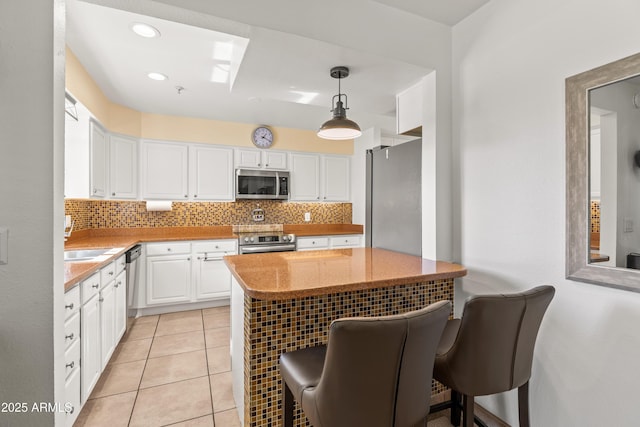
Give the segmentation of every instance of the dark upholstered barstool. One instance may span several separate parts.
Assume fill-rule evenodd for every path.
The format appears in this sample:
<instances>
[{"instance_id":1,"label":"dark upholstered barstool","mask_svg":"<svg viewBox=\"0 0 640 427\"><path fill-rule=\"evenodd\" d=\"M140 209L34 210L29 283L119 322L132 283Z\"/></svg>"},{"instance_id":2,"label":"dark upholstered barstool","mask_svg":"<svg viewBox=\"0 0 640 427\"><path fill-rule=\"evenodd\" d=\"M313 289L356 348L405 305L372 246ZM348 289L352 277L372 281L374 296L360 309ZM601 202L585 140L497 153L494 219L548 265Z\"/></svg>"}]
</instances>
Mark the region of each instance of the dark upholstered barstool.
<instances>
[{"instance_id":1,"label":"dark upholstered barstool","mask_svg":"<svg viewBox=\"0 0 640 427\"><path fill-rule=\"evenodd\" d=\"M280 370L283 380L283 426L293 426L294 400L298 402L313 427L412 427L426 419L429 411L433 365L436 348L451 310L450 301L442 301L409 313L389 316L360 318L347 318L336 320L330 325L327 345L303 349L285 353L280 356Z\"/></svg>"},{"instance_id":2,"label":"dark upholstered barstool","mask_svg":"<svg viewBox=\"0 0 640 427\"><path fill-rule=\"evenodd\" d=\"M463 415L465 427L472 427L474 423L473 409L475 396L488 395L508 391L518 387L520 427L529 427L528 383L531 376L533 353L539 327L548 306L553 298L555 290L552 286L540 286L524 292L515 294L474 296L466 301L461 319L448 320L436 356L433 377L450 388L452 399L448 404L433 405L432 412L451 407L451 423L455 426L460 425L460 394L463 398ZM480 420L476 418L477 424L484 425Z\"/></svg>"}]
</instances>

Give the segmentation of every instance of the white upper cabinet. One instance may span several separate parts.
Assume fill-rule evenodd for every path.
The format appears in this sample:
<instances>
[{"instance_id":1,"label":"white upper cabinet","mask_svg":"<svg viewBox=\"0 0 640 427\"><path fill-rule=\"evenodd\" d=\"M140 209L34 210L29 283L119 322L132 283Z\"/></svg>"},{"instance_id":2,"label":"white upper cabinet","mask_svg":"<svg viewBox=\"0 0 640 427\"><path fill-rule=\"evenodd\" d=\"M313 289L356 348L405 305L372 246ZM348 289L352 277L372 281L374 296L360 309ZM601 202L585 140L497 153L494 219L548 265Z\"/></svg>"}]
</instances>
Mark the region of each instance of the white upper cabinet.
<instances>
[{"instance_id":1,"label":"white upper cabinet","mask_svg":"<svg viewBox=\"0 0 640 427\"><path fill-rule=\"evenodd\" d=\"M190 182L189 186L190 190L189 194L193 200L233 200L234 196L233 191L233 149L229 148L215 147L200 145L192 145L190 148Z\"/></svg>"},{"instance_id":2,"label":"white upper cabinet","mask_svg":"<svg viewBox=\"0 0 640 427\"><path fill-rule=\"evenodd\" d=\"M65 113L65 197L72 198L105 197L107 190L107 143L105 131L97 122L92 119L89 111L81 104L77 102L76 107L78 121L74 119L69 115Z\"/></svg>"},{"instance_id":3,"label":"white upper cabinet","mask_svg":"<svg viewBox=\"0 0 640 427\"><path fill-rule=\"evenodd\" d=\"M423 83L420 82L402 92L396 95L396 107L397 133L417 136L421 136L421 131L423 119Z\"/></svg>"},{"instance_id":4,"label":"white upper cabinet","mask_svg":"<svg viewBox=\"0 0 640 427\"><path fill-rule=\"evenodd\" d=\"M107 140L105 130L95 121L90 119L90 155L91 159L90 178L91 197L104 197L107 193L106 187L107 185Z\"/></svg>"},{"instance_id":5,"label":"white upper cabinet","mask_svg":"<svg viewBox=\"0 0 640 427\"><path fill-rule=\"evenodd\" d=\"M321 160L322 192L322 201L348 201L350 197L349 188L350 190L350 158L345 156L332 156L324 155Z\"/></svg>"},{"instance_id":6,"label":"white upper cabinet","mask_svg":"<svg viewBox=\"0 0 640 427\"><path fill-rule=\"evenodd\" d=\"M236 149L236 168L248 168L271 169L283 170L287 168L287 153L277 151L250 149Z\"/></svg>"},{"instance_id":7,"label":"white upper cabinet","mask_svg":"<svg viewBox=\"0 0 640 427\"><path fill-rule=\"evenodd\" d=\"M348 201L350 197L350 158L346 156L291 153L291 200L304 201Z\"/></svg>"},{"instance_id":8,"label":"white upper cabinet","mask_svg":"<svg viewBox=\"0 0 640 427\"><path fill-rule=\"evenodd\" d=\"M143 141L141 153L141 169L142 199L188 200L188 144Z\"/></svg>"},{"instance_id":9,"label":"white upper cabinet","mask_svg":"<svg viewBox=\"0 0 640 427\"><path fill-rule=\"evenodd\" d=\"M320 156L313 154L291 153L291 180L290 185L291 187L290 200L316 201L320 201L320 182L319 178L320 170Z\"/></svg>"},{"instance_id":10,"label":"white upper cabinet","mask_svg":"<svg viewBox=\"0 0 640 427\"><path fill-rule=\"evenodd\" d=\"M119 135L109 135L109 142L110 154L109 158L110 170L110 194L112 198L123 199L133 199L137 198L138 191L137 187L138 177L138 143L136 139Z\"/></svg>"}]
</instances>

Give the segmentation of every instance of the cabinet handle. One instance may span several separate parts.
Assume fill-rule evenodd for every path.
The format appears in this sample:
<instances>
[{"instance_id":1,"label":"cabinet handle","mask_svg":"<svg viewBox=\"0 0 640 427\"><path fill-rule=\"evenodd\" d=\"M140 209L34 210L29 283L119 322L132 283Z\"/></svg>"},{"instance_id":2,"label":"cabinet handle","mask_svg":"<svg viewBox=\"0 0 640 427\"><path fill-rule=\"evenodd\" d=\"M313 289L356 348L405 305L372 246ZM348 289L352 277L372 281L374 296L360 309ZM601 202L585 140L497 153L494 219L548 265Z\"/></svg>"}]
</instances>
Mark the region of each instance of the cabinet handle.
<instances>
[{"instance_id":1,"label":"cabinet handle","mask_svg":"<svg viewBox=\"0 0 640 427\"><path fill-rule=\"evenodd\" d=\"M171 248L167 248L167 251L170 252L171 250Z\"/></svg>"},{"instance_id":2,"label":"cabinet handle","mask_svg":"<svg viewBox=\"0 0 640 427\"><path fill-rule=\"evenodd\" d=\"M113 191L112 196L116 196L116 193L114 192Z\"/></svg>"},{"instance_id":3,"label":"cabinet handle","mask_svg":"<svg viewBox=\"0 0 640 427\"><path fill-rule=\"evenodd\" d=\"M188 194L185 194L184 197L187 198L188 198Z\"/></svg>"},{"instance_id":4,"label":"cabinet handle","mask_svg":"<svg viewBox=\"0 0 640 427\"><path fill-rule=\"evenodd\" d=\"M94 195L96 192L97 194L97 190L95 187L93 190Z\"/></svg>"},{"instance_id":5,"label":"cabinet handle","mask_svg":"<svg viewBox=\"0 0 640 427\"><path fill-rule=\"evenodd\" d=\"M76 409L72 406L71 405L71 410L67 412L70 414L73 414L74 413L74 409Z\"/></svg>"},{"instance_id":6,"label":"cabinet handle","mask_svg":"<svg viewBox=\"0 0 640 427\"><path fill-rule=\"evenodd\" d=\"M65 309L68 309L73 310L74 306L74 303L72 303L68 305L65 305Z\"/></svg>"},{"instance_id":7,"label":"cabinet handle","mask_svg":"<svg viewBox=\"0 0 640 427\"><path fill-rule=\"evenodd\" d=\"M68 368L69 368L73 369L74 365L75 365L73 360L71 363L67 363L65 366Z\"/></svg>"},{"instance_id":8,"label":"cabinet handle","mask_svg":"<svg viewBox=\"0 0 640 427\"><path fill-rule=\"evenodd\" d=\"M99 284L96 284L92 285L92 288L98 289L99 288Z\"/></svg>"},{"instance_id":9,"label":"cabinet handle","mask_svg":"<svg viewBox=\"0 0 640 427\"><path fill-rule=\"evenodd\" d=\"M197 194L194 194L194 198L197 198L198 197Z\"/></svg>"},{"instance_id":10,"label":"cabinet handle","mask_svg":"<svg viewBox=\"0 0 640 427\"><path fill-rule=\"evenodd\" d=\"M110 275L114 275L114 272L113 271L109 271L108 274Z\"/></svg>"},{"instance_id":11,"label":"cabinet handle","mask_svg":"<svg viewBox=\"0 0 640 427\"><path fill-rule=\"evenodd\" d=\"M99 299L99 302L103 302L104 300L103 296L102 298L101 296Z\"/></svg>"},{"instance_id":12,"label":"cabinet handle","mask_svg":"<svg viewBox=\"0 0 640 427\"><path fill-rule=\"evenodd\" d=\"M191 257L188 257L187 260L190 261L191 259Z\"/></svg>"},{"instance_id":13,"label":"cabinet handle","mask_svg":"<svg viewBox=\"0 0 640 427\"><path fill-rule=\"evenodd\" d=\"M74 338L74 333L69 334L71 335L65 335L65 339L73 340Z\"/></svg>"},{"instance_id":14,"label":"cabinet handle","mask_svg":"<svg viewBox=\"0 0 640 427\"><path fill-rule=\"evenodd\" d=\"M261 165L261 163L258 163L257 166L260 167Z\"/></svg>"},{"instance_id":15,"label":"cabinet handle","mask_svg":"<svg viewBox=\"0 0 640 427\"><path fill-rule=\"evenodd\" d=\"M318 200L321 198L318 196L317 199Z\"/></svg>"},{"instance_id":16,"label":"cabinet handle","mask_svg":"<svg viewBox=\"0 0 640 427\"><path fill-rule=\"evenodd\" d=\"M123 282L119 281L113 286L116 288L118 288L122 283Z\"/></svg>"},{"instance_id":17,"label":"cabinet handle","mask_svg":"<svg viewBox=\"0 0 640 427\"><path fill-rule=\"evenodd\" d=\"M269 167L269 166L268 162L266 165L265 163L265 167Z\"/></svg>"},{"instance_id":18,"label":"cabinet handle","mask_svg":"<svg viewBox=\"0 0 640 427\"><path fill-rule=\"evenodd\" d=\"M328 198L325 196L322 198L326 200Z\"/></svg>"}]
</instances>

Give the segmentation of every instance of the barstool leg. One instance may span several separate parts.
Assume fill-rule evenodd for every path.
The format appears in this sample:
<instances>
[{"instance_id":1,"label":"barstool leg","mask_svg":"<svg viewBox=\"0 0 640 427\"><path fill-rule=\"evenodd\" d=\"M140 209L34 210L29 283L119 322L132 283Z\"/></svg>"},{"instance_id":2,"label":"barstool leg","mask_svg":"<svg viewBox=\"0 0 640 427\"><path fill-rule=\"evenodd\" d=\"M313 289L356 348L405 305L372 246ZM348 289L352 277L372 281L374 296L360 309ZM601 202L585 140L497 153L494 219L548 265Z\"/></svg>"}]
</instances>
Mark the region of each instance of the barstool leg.
<instances>
[{"instance_id":1,"label":"barstool leg","mask_svg":"<svg viewBox=\"0 0 640 427\"><path fill-rule=\"evenodd\" d=\"M518 388L518 395L519 417L519 421L520 427L529 427L530 424L529 419L529 383L527 382Z\"/></svg>"},{"instance_id":2,"label":"barstool leg","mask_svg":"<svg viewBox=\"0 0 640 427\"><path fill-rule=\"evenodd\" d=\"M450 417L450 421L452 425L457 427L460 426L461 417L460 416L461 412L460 407L460 393L455 390L451 389L451 400Z\"/></svg>"},{"instance_id":3,"label":"barstool leg","mask_svg":"<svg viewBox=\"0 0 640 427\"><path fill-rule=\"evenodd\" d=\"M282 381L282 400L282 411L283 427L293 427L294 405L294 401L292 393L285 381Z\"/></svg>"},{"instance_id":4,"label":"barstool leg","mask_svg":"<svg viewBox=\"0 0 640 427\"><path fill-rule=\"evenodd\" d=\"M464 427L474 427L474 396L463 395L463 413Z\"/></svg>"}]
</instances>

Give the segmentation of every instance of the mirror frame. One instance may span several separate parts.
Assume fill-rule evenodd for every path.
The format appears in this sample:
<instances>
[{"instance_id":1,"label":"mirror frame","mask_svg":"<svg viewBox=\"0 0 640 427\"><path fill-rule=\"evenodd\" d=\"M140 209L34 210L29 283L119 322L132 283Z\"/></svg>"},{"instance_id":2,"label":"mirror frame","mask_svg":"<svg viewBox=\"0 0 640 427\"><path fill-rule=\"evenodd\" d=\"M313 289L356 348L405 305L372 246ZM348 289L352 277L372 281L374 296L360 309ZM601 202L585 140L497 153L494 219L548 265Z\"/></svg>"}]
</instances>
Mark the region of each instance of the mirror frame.
<instances>
[{"instance_id":1,"label":"mirror frame","mask_svg":"<svg viewBox=\"0 0 640 427\"><path fill-rule=\"evenodd\" d=\"M588 243L590 234L589 153L589 91L596 88L632 77L640 74L640 53L576 75L565 79L566 158L566 278L570 279L614 288L640 292L640 270L595 265L589 262L590 248Z\"/></svg>"}]
</instances>

